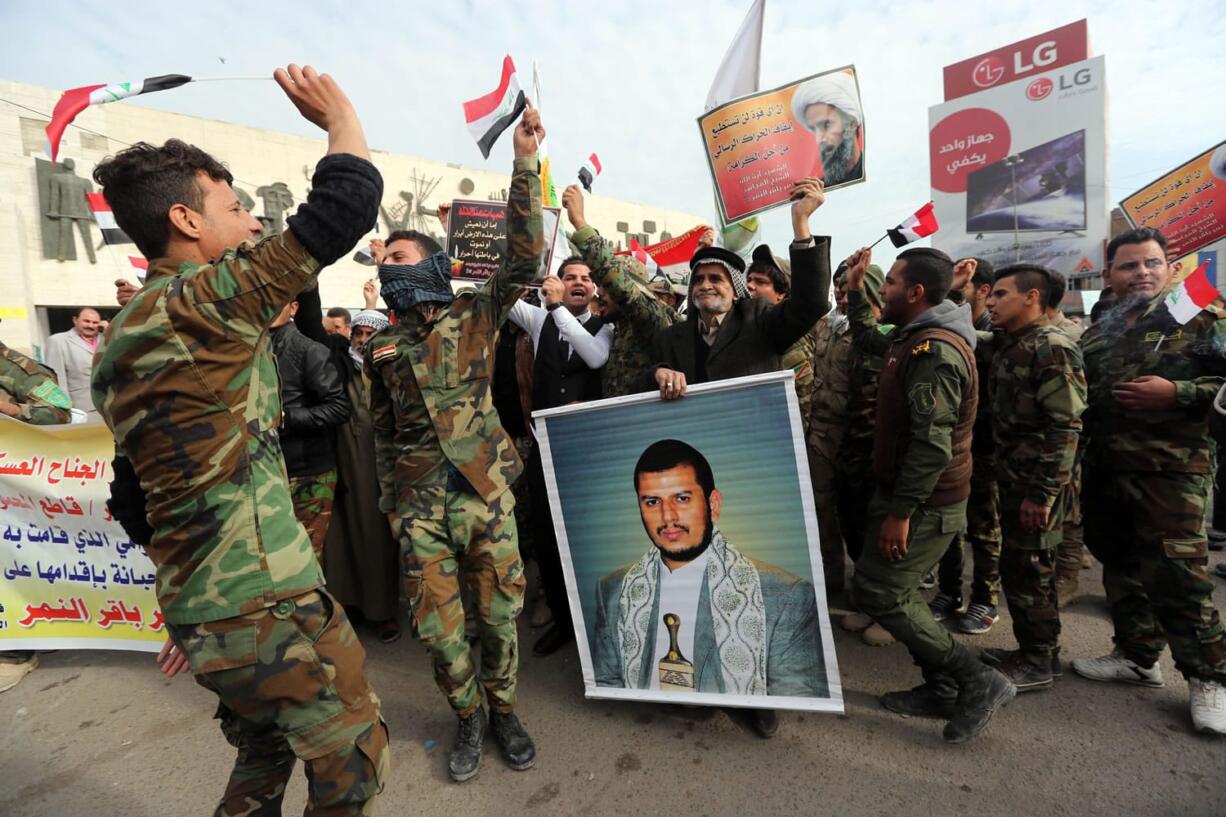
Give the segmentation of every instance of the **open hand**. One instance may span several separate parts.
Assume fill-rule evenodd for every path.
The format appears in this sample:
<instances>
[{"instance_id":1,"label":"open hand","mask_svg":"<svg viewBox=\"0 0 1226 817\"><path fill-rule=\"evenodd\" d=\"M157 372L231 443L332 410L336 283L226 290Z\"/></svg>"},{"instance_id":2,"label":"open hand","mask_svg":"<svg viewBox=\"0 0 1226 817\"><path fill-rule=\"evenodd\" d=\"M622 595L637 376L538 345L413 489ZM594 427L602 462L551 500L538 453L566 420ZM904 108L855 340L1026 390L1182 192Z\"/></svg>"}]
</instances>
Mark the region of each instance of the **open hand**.
<instances>
[{"instance_id":1,"label":"open hand","mask_svg":"<svg viewBox=\"0 0 1226 817\"><path fill-rule=\"evenodd\" d=\"M277 68L274 74L274 79L305 118L327 132L342 118L356 116L351 102L329 74L320 74L309 65L301 68L292 62L286 69Z\"/></svg>"}]
</instances>

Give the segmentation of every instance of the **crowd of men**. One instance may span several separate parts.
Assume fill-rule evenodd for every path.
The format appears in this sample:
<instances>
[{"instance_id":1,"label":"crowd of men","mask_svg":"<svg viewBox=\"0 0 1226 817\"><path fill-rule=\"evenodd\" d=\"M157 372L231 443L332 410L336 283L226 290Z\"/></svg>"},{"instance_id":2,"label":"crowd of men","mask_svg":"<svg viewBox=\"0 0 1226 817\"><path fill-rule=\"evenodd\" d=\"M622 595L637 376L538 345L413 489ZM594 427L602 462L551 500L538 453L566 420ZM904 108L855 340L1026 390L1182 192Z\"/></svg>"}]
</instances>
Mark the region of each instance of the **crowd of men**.
<instances>
[{"instance_id":1,"label":"crowd of men","mask_svg":"<svg viewBox=\"0 0 1226 817\"><path fill-rule=\"evenodd\" d=\"M99 164L94 174L122 227L151 262L143 286L120 286L121 310L91 354L89 404L114 432L117 458L110 511L157 566L157 593L171 639L158 659L167 675L188 670L218 697L223 733L240 752L218 814L276 813L296 757L308 766L310 814L361 814L385 783L389 741L350 615L386 642L400 637L400 597L458 722L447 768L457 782L477 775L487 732L513 770L533 766L536 746L515 713L526 557L537 562L549 622L532 651L546 657L575 639L541 459L530 435L531 411L649 390L677 401L695 384L790 368L796 373L829 595L844 592L857 612L842 622L871 643L903 642L924 682L880 699L892 712L943 719L948 742L973 739L1015 694L1051 687L1062 674L1059 607L1076 591L1084 543L1101 563L1116 643L1107 656L1072 659L1071 669L1090 680L1162 686L1158 657L1168 643L1189 688L1193 728L1226 735L1226 636L1212 598L1205 519L1216 470L1214 399L1226 380L1226 305L1219 300L1181 326L1162 305L1173 272L1160 232L1132 229L1109 242L1101 313L1086 331L1059 312L1065 279L1041 265L1021 263L994 270L984 259L953 259L933 248L907 248L884 273L863 248L831 272L829 238L809 232L824 195L820 178L795 181L787 258L761 244L747 260L709 241L693 256L683 307L589 224L578 186L563 195L577 253L538 283L544 241L537 146L546 133L531 107L513 129L514 164L508 198L507 259L485 286L454 292L448 255L428 234L402 230L372 244L380 284L365 285L365 311L322 310L315 279L373 228L383 188L352 105L330 77L291 65L275 78L303 115L329 135L308 196L280 235L260 239L262 227L239 203L224 165L183 141L136 145ZM62 423L78 398L71 371L60 376L0 346L0 412L31 423ZM950 632L985 633L997 621L1000 594L1009 607L1017 649L974 651ZM656 542L671 569L703 557L707 542L672 541L666 521ZM697 464L680 467L718 518L720 496ZM754 711L753 728L767 738L779 728L774 711ZM81 313L75 333L96 338L98 316ZM969 597L962 594L964 544L974 560ZM662 463L641 465L647 483L679 465Z\"/></svg>"}]
</instances>

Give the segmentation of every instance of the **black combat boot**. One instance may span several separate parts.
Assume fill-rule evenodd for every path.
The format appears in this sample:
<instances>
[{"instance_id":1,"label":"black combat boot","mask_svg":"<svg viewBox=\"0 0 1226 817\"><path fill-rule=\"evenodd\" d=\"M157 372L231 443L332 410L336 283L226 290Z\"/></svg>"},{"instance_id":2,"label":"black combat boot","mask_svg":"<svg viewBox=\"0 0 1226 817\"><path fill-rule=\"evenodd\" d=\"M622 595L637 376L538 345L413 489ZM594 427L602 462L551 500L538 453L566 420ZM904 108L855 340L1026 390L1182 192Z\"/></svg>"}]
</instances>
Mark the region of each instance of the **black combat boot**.
<instances>
[{"instance_id":1,"label":"black combat boot","mask_svg":"<svg viewBox=\"0 0 1226 817\"><path fill-rule=\"evenodd\" d=\"M905 717L925 717L949 719L955 714L958 694L958 685L952 676L938 669L921 667L924 683L910 690L886 693L879 699L883 707Z\"/></svg>"},{"instance_id":2,"label":"black combat boot","mask_svg":"<svg viewBox=\"0 0 1226 817\"><path fill-rule=\"evenodd\" d=\"M762 738L767 739L774 737L778 731L778 718L777 711L772 709L756 709L750 710L752 727L757 735Z\"/></svg>"},{"instance_id":3,"label":"black combat boot","mask_svg":"<svg viewBox=\"0 0 1226 817\"><path fill-rule=\"evenodd\" d=\"M482 754L482 748L487 722L484 710L480 707L471 715L459 720L456 740L448 759L448 769L450 777L457 782L467 781L478 773Z\"/></svg>"},{"instance_id":4,"label":"black combat boot","mask_svg":"<svg viewBox=\"0 0 1226 817\"><path fill-rule=\"evenodd\" d=\"M978 735L984 730L997 709L1012 700L1017 695L1017 688L1005 675L981 662L964 647L958 644L954 655L942 669L952 675L958 685L958 695L955 712L945 726L943 734L946 741L953 743L960 743Z\"/></svg>"},{"instance_id":5,"label":"black combat boot","mask_svg":"<svg viewBox=\"0 0 1226 817\"><path fill-rule=\"evenodd\" d=\"M510 768L519 771L531 768L535 762L535 748L533 742L513 712L503 713L491 710L490 727L504 759Z\"/></svg>"},{"instance_id":6,"label":"black combat boot","mask_svg":"<svg viewBox=\"0 0 1226 817\"><path fill-rule=\"evenodd\" d=\"M986 664L995 668L1012 680L1020 693L1050 688L1062 672L1062 668L1057 651L1050 654L1026 654L1018 650L1011 650L996 648L986 648L981 655L981 660Z\"/></svg>"}]
</instances>

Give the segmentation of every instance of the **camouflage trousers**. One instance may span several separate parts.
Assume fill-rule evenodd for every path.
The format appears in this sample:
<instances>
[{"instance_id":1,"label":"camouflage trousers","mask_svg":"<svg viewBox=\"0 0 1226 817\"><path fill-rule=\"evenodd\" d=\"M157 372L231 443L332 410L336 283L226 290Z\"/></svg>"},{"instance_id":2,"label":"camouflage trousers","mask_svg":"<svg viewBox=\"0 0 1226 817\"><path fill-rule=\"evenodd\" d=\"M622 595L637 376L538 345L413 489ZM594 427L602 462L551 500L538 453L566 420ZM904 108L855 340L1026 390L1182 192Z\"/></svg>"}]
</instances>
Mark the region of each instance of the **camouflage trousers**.
<instances>
[{"instance_id":1,"label":"camouflage trousers","mask_svg":"<svg viewBox=\"0 0 1226 817\"><path fill-rule=\"evenodd\" d=\"M994 462L990 457L976 456L973 460L973 470L967 508L967 530L956 539L941 560L938 571L940 592L961 599L964 564L964 545L969 542L972 558L972 578L970 590L970 602L996 607L1001 586L1001 570L1000 565L1002 541L999 488L994 478Z\"/></svg>"},{"instance_id":2,"label":"camouflage trousers","mask_svg":"<svg viewBox=\"0 0 1226 817\"><path fill-rule=\"evenodd\" d=\"M308 803L304 814L313 817L371 814L374 797L383 789L389 765L388 732L380 714L380 704L364 673L365 653L340 604L324 591L312 591L249 615L195 625L167 625L171 636L187 658L198 683L219 696L217 716L227 739L239 752L224 796L214 816L279 815L285 790L297 757L304 761L308 783Z\"/></svg>"},{"instance_id":3,"label":"camouflage trousers","mask_svg":"<svg viewBox=\"0 0 1226 817\"><path fill-rule=\"evenodd\" d=\"M1067 512L1074 499L1070 486L1053 503L1047 528L1042 531L1024 531L1020 524L1020 510L1025 488L1021 486L1001 484L1001 525L1003 539L1000 563L1000 571L1004 592L1011 615L1014 636L1022 653L1036 661L1046 661L1057 647L1061 628L1055 584L1057 549L1062 537Z\"/></svg>"},{"instance_id":4,"label":"camouflage trousers","mask_svg":"<svg viewBox=\"0 0 1226 817\"><path fill-rule=\"evenodd\" d=\"M1083 485L1086 545L1103 566L1103 580L1113 620L1115 643L1125 656L1144 667L1152 666L1168 642L1178 670L1187 677L1226 681L1226 633L1212 599L1214 585L1207 572L1207 539L1203 520L1211 485L1211 475L1164 472L1101 472L1088 473Z\"/></svg>"},{"instance_id":5,"label":"camouflage trousers","mask_svg":"<svg viewBox=\"0 0 1226 817\"><path fill-rule=\"evenodd\" d=\"M317 560L322 563L324 545L331 519L337 482L337 471L333 469L319 474L290 478L289 483L293 507L295 516L306 530Z\"/></svg>"},{"instance_id":6,"label":"camouflage trousers","mask_svg":"<svg viewBox=\"0 0 1226 817\"><path fill-rule=\"evenodd\" d=\"M843 537L841 532L835 494L835 473L833 452L827 451L824 438L813 438L807 446L808 461L820 537L820 549L827 593L838 593L844 588L845 564Z\"/></svg>"},{"instance_id":7,"label":"camouflage trousers","mask_svg":"<svg viewBox=\"0 0 1226 817\"><path fill-rule=\"evenodd\" d=\"M1082 562L1085 549L1084 531L1082 522L1081 501L1081 480L1079 472L1071 484L1073 494L1071 503L1063 523L1063 537L1057 548L1056 563L1056 577L1078 577L1082 568Z\"/></svg>"},{"instance_id":8,"label":"camouflage trousers","mask_svg":"<svg viewBox=\"0 0 1226 817\"><path fill-rule=\"evenodd\" d=\"M432 656L435 678L458 717L471 715L481 704L480 687L484 688L490 707L497 712L511 712L515 705L518 659L516 620L521 612L526 581L519 551L512 493L506 490L490 504L474 493L440 487L432 491L417 490L415 502L424 506L402 520L400 540L405 579L405 593L411 607L414 630ZM460 586L476 609L481 656L480 683L469 643L465 637L465 613Z\"/></svg>"}]
</instances>

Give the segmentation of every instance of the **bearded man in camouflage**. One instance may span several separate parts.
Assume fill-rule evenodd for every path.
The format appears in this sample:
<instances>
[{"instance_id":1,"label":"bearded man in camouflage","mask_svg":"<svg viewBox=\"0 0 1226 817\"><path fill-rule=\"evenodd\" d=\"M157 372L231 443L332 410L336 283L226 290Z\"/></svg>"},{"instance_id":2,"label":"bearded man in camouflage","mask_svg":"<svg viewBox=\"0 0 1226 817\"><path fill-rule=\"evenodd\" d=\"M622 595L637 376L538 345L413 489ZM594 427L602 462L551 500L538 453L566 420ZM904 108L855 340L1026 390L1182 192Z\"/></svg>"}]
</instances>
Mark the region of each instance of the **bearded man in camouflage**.
<instances>
[{"instance_id":1,"label":"bearded man in camouflage","mask_svg":"<svg viewBox=\"0 0 1226 817\"><path fill-rule=\"evenodd\" d=\"M182 653L168 659L171 675L186 660L199 683L219 696L222 731L240 751L217 815L277 814L297 756L307 764L309 815L366 815L387 774L388 735L363 667L365 654L340 604L323 590L323 575L302 525L295 519L277 431L282 411L267 329L285 305L316 279L317 271L347 254L374 223L382 191L382 178L371 163L361 125L347 97L330 77L292 64L273 76L305 118L328 132L328 154L317 164L310 194L281 234L257 242L263 227L238 202L229 171L204 151L174 139L159 148L142 142L99 164L94 173L120 225L150 262L145 283L113 320L93 361L92 387L95 405L115 436L119 462L140 488L121 487L116 496L144 493L149 530L145 549L157 568L156 592L173 644Z\"/></svg>"},{"instance_id":2,"label":"bearded man in camouflage","mask_svg":"<svg viewBox=\"0 0 1226 817\"><path fill-rule=\"evenodd\" d=\"M406 590L417 635L432 653L436 680L459 719L457 738L449 757L449 775L459 783L478 774L487 722L482 705L482 686L492 712L490 726L508 765L517 770L529 769L535 762L535 746L514 713L518 661L516 621L521 610L525 583L510 486L523 470L522 463L492 404L491 378L496 334L538 269L543 250L542 201L536 145L546 137L537 112L529 108L514 131L515 159L507 210L508 258L481 290L452 295L448 257L429 236L410 231L390 235L379 273L382 297L396 314L397 324L371 338L366 347L381 507L400 542ZM476 604L481 653L479 678L465 634L465 614L459 588L463 581Z\"/></svg>"}]
</instances>

